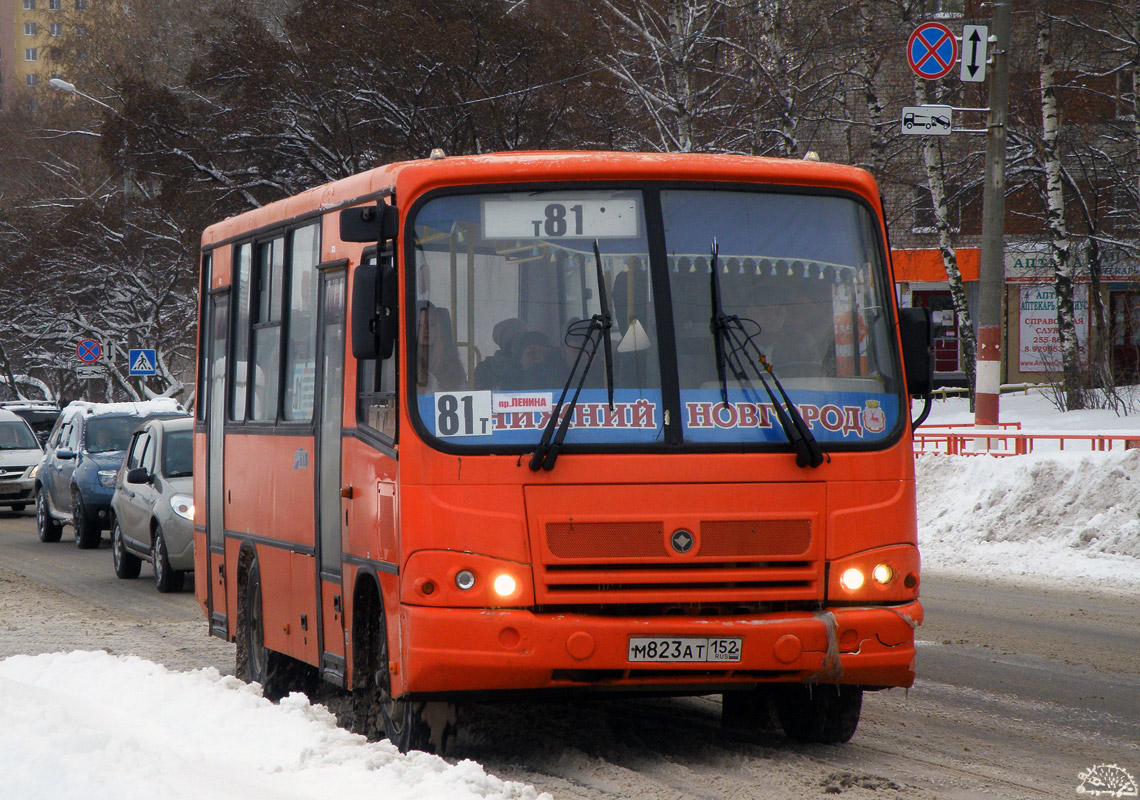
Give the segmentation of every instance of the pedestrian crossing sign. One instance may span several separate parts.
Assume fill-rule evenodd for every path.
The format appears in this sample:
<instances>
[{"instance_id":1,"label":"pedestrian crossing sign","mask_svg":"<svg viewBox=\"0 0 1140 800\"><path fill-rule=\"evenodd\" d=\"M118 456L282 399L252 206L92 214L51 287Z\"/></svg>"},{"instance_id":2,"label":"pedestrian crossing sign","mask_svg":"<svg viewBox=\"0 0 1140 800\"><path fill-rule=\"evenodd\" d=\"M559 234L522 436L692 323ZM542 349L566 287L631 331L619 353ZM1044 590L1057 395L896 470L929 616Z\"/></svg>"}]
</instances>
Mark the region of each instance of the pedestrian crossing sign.
<instances>
[{"instance_id":1,"label":"pedestrian crossing sign","mask_svg":"<svg viewBox=\"0 0 1140 800\"><path fill-rule=\"evenodd\" d=\"M129 375L134 376L151 376L156 374L156 349L129 349Z\"/></svg>"}]
</instances>

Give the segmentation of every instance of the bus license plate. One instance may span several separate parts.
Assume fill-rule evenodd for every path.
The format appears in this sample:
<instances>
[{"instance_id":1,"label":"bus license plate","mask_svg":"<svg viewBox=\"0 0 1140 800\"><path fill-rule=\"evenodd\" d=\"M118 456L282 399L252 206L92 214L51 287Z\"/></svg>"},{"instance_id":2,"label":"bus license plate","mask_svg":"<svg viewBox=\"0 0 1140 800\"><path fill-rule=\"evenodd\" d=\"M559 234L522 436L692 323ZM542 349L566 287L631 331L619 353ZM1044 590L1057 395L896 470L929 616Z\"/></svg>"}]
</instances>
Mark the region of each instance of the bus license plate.
<instances>
[{"instance_id":1,"label":"bus license plate","mask_svg":"<svg viewBox=\"0 0 1140 800\"><path fill-rule=\"evenodd\" d=\"M628 662L739 662L741 658L742 638L716 637L712 638L696 637L631 637L629 641Z\"/></svg>"}]
</instances>

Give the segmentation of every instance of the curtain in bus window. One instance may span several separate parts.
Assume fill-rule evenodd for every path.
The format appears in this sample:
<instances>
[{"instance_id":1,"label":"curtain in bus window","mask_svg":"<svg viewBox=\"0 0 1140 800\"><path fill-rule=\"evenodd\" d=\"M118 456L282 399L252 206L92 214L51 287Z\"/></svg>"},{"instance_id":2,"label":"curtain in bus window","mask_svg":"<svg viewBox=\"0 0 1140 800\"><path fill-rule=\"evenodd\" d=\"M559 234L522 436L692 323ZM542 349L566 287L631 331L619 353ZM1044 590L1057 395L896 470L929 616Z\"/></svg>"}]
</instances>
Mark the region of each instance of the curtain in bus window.
<instances>
[{"instance_id":1,"label":"curtain in bus window","mask_svg":"<svg viewBox=\"0 0 1140 800\"><path fill-rule=\"evenodd\" d=\"M234 366L231 407L231 419L242 422L246 417L247 392L249 361L250 323L250 312L252 249L248 243L236 246L233 261L233 280L236 303L234 311L235 321L233 344L233 362Z\"/></svg>"},{"instance_id":2,"label":"curtain in bus window","mask_svg":"<svg viewBox=\"0 0 1140 800\"><path fill-rule=\"evenodd\" d=\"M284 416L285 420L308 420L313 418L317 332L316 323L317 266L320 252L319 226L315 224L293 231L291 239L289 281L289 314L285 361Z\"/></svg>"},{"instance_id":3,"label":"curtain in bus window","mask_svg":"<svg viewBox=\"0 0 1140 800\"><path fill-rule=\"evenodd\" d=\"M256 315L253 327L253 356L251 420L276 420L279 393L280 371L280 346L283 280L284 276L284 239L278 238L258 246L257 259L257 286Z\"/></svg>"},{"instance_id":4,"label":"curtain in bus window","mask_svg":"<svg viewBox=\"0 0 1140 800\"><path fill-rule=\"evenodd\" d=\"M491 193L436 197L422 206L415 219L415 336L409 357L420 417L427 431L453 445L535 445L586 340L593 316L601 314L595 241L600 251L602 278L609 303L615 407L608 408L604 359L600 348L588 371L565 444L648 442L660 440L663 430L658 347L643 206L640 191L583 189L571 190Z\"/></svg>"},{"instance_id":5,"label":"curtain in bus window","mask_svg":"<svg viewBox=\"0 0 1140 800\"><path fill-rule=\"evenodd\" d=\"M900 386L878 230L873 216L860 204L846 197L769 192L668 190L662 193L669 276L672 294L682 408L682 428L686 442L787 442L756 369L765 370L754 345L788 391L819 441L857 443L890 436L901 422ZM724 313L738 325L730 325L740 338L726 341L725 385L719 379L712 324L712 256L714 241L718 249L717 268ZM743 368L748 376L740 380L734 367ZM723 401L724 386L728 391L728 404Z\"/></svg>"}]
</instances>

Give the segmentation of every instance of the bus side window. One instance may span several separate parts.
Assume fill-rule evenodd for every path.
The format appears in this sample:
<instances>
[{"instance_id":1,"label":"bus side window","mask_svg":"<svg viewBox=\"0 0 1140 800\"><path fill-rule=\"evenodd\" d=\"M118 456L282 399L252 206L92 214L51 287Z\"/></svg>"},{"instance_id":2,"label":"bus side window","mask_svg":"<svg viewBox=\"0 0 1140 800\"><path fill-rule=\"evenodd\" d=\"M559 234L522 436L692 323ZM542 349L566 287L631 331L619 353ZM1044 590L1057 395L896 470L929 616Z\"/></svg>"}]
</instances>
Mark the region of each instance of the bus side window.
<instances>
[{"instance_id":1,"label":"bus side window","mask_svg":"<svg viewBox=\"0 0 1140 800\"><path fill-rule=\"evenodd\" d=\"M358 389L357 416L359 424L379 434L385 441L394 443L396 438L397 420L396 366L398 350L394 350L392 356L386 359L362 359L358 361L357 385ZM367 260L374 261L376 255L369 255Z\"/></svg>"}]
</instances>

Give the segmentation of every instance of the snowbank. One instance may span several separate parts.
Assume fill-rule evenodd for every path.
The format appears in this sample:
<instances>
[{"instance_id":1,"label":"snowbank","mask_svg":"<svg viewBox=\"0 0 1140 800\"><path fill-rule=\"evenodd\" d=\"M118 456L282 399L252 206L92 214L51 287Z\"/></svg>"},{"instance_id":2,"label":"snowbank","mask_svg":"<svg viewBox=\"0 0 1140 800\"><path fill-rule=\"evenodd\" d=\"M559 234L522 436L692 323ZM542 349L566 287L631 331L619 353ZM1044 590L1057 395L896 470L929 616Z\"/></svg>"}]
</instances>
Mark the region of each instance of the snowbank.
<instances>
[{"instance_id":1,"label":"snowbank","mask_svg":"<svg viewBox=\"0 0 1140 800\"><path fill-rule=\"evenodd\" d=\"M284 800L335 797L372 797L390 800L461 800L468 798L535 800L551 797L527 785L496 779L471 760L452 765L438 757L422 753L401 754L387 742L373 743L337 727L331 713L295 693L276 706L260 696L259 689L210 669L179 673L136 657L116 657L98 651L13 657L0 661L0 795L7 800L56 800L70 796L92 800Z\"/></svg>"},{"instance_id":2,"label":"snowbank","mask_svg":"<svg viewBox=\"0 0 1140 800\"><path fill-rule=\"evenodd\" d=\"M1067 450L1008 457L928 455L916 460L919 536L924 570L999 578L1010 576L1080 589L1092 586L1118 591L1140 591L1140 450L1094 451ZM1023 432L1063 432L1140 433L1140 415L1122 416L1111 411L1091 410L1061 414L1041 392L1001 396L1001 421L1021 423ZM972 423L973 419L965 399L937 402L928 425Z\"/></svg>"}]
</instances>

